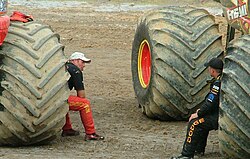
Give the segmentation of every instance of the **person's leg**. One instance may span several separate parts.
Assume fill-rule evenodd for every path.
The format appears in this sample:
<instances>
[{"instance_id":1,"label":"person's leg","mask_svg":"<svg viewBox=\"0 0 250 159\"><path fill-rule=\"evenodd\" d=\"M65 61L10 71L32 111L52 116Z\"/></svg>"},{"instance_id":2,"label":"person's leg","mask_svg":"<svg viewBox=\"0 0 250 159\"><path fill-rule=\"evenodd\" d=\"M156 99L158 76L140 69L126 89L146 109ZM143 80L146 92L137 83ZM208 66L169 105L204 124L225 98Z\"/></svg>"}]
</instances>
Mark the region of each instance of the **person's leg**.
<instances>
[{"instance_id":1,"label":"person's leg","mask_svg":"<svg viewBox=\"0 0 250 159\"><path fill-rule=\"evenodd\" d=\"M194 118L196 119L192 119L188 124L186 136L186 139L185 139L181 155L180 155L176 157L172 157L171 159L192 159L194 156L195 151L197 143L198 143L200 133L202 132L202 127L199 125L203 125L201 124L204 123L204 119L202 118Z\"/></svg>"},{"instance_id":2,"label":"person's leg","mask_svg":"<svg viewBox=\"0 0 250 159\"><path fill-rule=\"evenodd\" d=\"M86 137L85 135L85 140L103 140L104 138L105 137L96 134L93 117L92 115L92 111L91 109L89 100L85 99L87 98L82 98L75 96L70 96L68 99L69 106L70 110L79 111L80 113L81 120L83 125L85 129Z\"/></svg>"},{"instance_id":3,"label":"person's leg","mask_svg":"<svg viewBox=\"0 0 250 159\"><path fill-rule=\"evenodd\" d=\"M85 129L85 133L87 134L91 134L95 133L94 121L92 116L92 112L90 107L90 103L87 99L78 97L76 96L70 96L68 99L69 106L70 110L77 111L81 112L80 113L81 120L83 125Z\"/></svg>"},{"instance_id":4,"label":"person's leg","mask_svg":"<svg viewBox=\"0 0 250 159\"><path fill-rule=\"evenodd\" d=\"M191 120L188 125L188 128L186 138L183 146L182 155L185 156L190 157L194 157L194 154L199 140L201 140L203 132L205 131L204 126L203 127L205 120L204 122L204 118L198 118Z\"/></svg>"},{"instance_id":5,"label":"person's leg","mask_svg":"<svg viewBox=\"0 0 250 159\"><path fill-rule=\"evenodd\" d=\"M69 113L67 113L66 116L66 120L65 124L62 129L64 130L68 130L72 129L72 125L71 122L69 115Z\"/></svg>"},{"instance_id":6,"label":"person's leg","mask_svg":"<svg viewBox=\"0 0 250 159\"><path fill-rule=\"evenodd\" d=\"M66 116L66 120L65 124L62 129L63 130L61 136L65 137L66 136L76 136L80 134L79 131L74 130L72 129L72 125L70 120L69 113L67 113Z\"/></svg>"},{"instance_id":7,"label":"person's leg","mask_svg":"<svg viewBox=\"0 0 250 159\"><path fill-rule=\"evenodd\" d=\"M207 140L209 133L209 131L204 131L201 135L201 137L196 147L195 153L200 156L204 156L205 150L205 148L207 144Z\"/></svg>"}]
</instances>

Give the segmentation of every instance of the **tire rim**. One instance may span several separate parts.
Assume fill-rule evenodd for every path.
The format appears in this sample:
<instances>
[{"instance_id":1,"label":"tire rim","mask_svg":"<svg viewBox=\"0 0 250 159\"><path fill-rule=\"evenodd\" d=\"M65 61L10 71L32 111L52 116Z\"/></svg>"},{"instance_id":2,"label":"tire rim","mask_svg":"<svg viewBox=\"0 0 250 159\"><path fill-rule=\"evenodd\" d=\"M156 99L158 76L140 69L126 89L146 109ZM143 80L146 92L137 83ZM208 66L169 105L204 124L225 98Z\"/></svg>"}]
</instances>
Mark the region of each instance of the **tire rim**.
<instances>
[{"instance_id":1,"label":"tire rim","mask_svg":"<svg viewBox=\"0 0 250 159\"><path fill-rule=\"evenodd\" d=\"M140 45L138 59L138 75L140 83L143 88L147 88L150 82L151 74L151 55L150 48L149 44L147 40L144 40Z\"/></svg>"}]
</instances>

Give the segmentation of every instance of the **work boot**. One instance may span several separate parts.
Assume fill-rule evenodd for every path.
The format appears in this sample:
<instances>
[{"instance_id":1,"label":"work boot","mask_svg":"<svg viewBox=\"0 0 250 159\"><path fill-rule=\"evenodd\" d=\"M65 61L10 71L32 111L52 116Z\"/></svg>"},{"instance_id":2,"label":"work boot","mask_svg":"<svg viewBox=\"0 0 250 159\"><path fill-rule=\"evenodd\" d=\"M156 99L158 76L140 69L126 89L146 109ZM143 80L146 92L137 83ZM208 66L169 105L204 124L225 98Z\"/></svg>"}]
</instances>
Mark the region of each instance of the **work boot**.
<instances>
[{"instance_id":1,"label":"work boot","mask_svg":"<svg viewBox=\"0 0 250 159\"><path fill-rule=\"evenodd\" d=\"M67 130L63 130L61 135L62 137L69 136L76 136L80 135L79 131L73 130L74 129L71 129Z\"/></svg>"},{"instance_id":2,"label":"work boot","mask_svg":"<svg viewBox=\"0 0 250 159\"><path fill-rule=\"evenodd\" d=\"M182 154L180 155L175 157L171 157L171 159L193 159L193 157L191 157L183 156Z\"/></svg>"},{"instance_id":3,"label":"work boot","mask_svg":"<svg viewBox=\"0 0 250 159\"><path fill-rule=\"evenodd\" d=\"M85 141L94 140L104 140L104 137L99 135L95 133L93 134L86 134L85 137Z\"/></svg>"}]
</instances>

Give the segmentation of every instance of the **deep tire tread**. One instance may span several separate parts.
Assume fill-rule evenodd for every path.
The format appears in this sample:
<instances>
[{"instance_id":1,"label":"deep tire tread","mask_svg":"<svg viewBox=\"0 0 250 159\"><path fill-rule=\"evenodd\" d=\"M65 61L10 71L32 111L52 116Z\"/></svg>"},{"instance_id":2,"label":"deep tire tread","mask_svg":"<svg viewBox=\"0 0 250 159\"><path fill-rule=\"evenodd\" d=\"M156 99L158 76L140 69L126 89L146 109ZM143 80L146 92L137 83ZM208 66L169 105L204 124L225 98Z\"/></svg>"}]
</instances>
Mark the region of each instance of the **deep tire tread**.
<instances>
[{"instance_id":1,"label":"deep tire tread","mask_svg":"<svg viewBox=\"0 0 250 159\"><path fill-rule=\"evenodd\" d=\"M65 72L64 65L66 61L66 58L63 52L64 46L59 43L59 35L53 32L48 25L44 25L34 22L24 23L16 22L12 22L9 29L10 30L4 42L0 53L2 58L0 70L1 76L1 93L0 100L5 109L0 112L0 123L5 126L0 126L0 128L10 129L5 131L4 136L0 136L0 145L9 145L14 146L27 145L50 142L61 129L65 121L65 116L68 110L67 100L69 93L67 82L69 75ZM8 120L12 121L11 125Z\"/></svg>"},{"instance_id":2,"label":"deep tire tread","mask_svg":"<svg viewBox=\"0 0 250 159\"><path fill-rule=\"evenodd\" d=\"M228 47L228 53L225 58L225 65L223 73L222 86L222 95L220 109L220 117L219 122L220 128L219 132L220 146L221 151L227 156L229 156L232 158L241 158L239 159L249 158L250 154L250 109L249 105L250 101L250 91L249 87L250 83L250 50L249 46L250 40L250 35L243 35L243 36L231 42Z\"/></svg>"},{"instance_id":3,"label":"deep tire tread","mask_svg":"<svg viewBox=\"0 0 250 159\"><path fill-rule=\"evenodd\" d=\"M204 98L209 88L206 82L208 77L204 63L208 60L214 57L218 57L222 55L222 51L221 36L219 35L218 26L214 21L214 17L210 15L207 11L190 7L169 7L156 11L152 11L142 17L139 21L133 45L132 62L132 68L134 88L140 105L144 108L147 116L151 118L157 118L161 120L171 120L169 119L180 120L187 119L190 114L202 104L202 95ZM136 71L137 67L136 55L138 51L138 46L136 46L142 36L148 40L150 44L152 60L151 61L153 69L150 85L145 91L141 90L140 85L136 76L138 76ZM141 92L146 93L143 97ZM155 112L153 107L157 107ZM154 87L157 91L153 91ZM150 115L146 113L150 111ZM142 28L141 33L139 28ZM153 99L152 101L147 98Z\"/></svg>"}]
</instances>

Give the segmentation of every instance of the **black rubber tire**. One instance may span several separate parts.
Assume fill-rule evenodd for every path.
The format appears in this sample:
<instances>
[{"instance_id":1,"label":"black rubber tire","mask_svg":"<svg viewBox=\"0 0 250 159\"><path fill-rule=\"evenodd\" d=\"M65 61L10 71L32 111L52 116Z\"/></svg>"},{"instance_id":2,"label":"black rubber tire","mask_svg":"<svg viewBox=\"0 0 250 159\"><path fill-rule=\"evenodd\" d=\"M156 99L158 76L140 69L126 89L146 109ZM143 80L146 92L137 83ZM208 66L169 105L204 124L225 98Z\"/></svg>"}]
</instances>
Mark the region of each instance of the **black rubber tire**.
<instances>
[{"instance_id":1,"label":"black rubber tire","mask_svg":"<svg viewBox=\"0 0 250 159\"><path fill-rule=\"evenodd\" d=\"M222 84L222 90L220 110L219 125L220 125L219 132L220 149L222 154L227 156L231 158L238 158L245 159L250 157L250 105L249 107L250 99L250 41L250 35L245 35L231 42L228 47L228 53L225 59L225 64L223 73Z\"/></svg>"},{"instance_id":2,"label":"black rubber tire","mask_svg":"<svg viewBox=\"0 0 250 159\"><path fill-rule=\"evenodd\" d=\"M139 104L142 108L143 113L152 118L163 120L186 120L193 111L200 106L209 89L206 81L209 77L209 76L203 64L208 60L222 55L222 48L221 37L218 31L218 26L214 21L214 17L205 10L201 9L197 9L190 7L169 7L159 10L150 12L142 17L139 21L136 31L133 43L131 65L134 90L138 100ZM140 83L138 72L138 57L140 46L145 39L148 41L151 54L151 76L149 85L145 88Z\"/></svg>"},{"instance_id":3,"label":"black rubber tire","mask_svg":"<svg viewBox=\"0 0 250 159\"><path fill-rule=\"evenodd\" d=\"M7 36L0 50L1 63L0 67L1 85L0 90L1 94L0 99L0 145L8 145L15 146L37 144L50 142L55 138L65 122L65 116L68 110L67 99L69 94L69 90L67 84L67 79L69 78L69 74L65 72L65 66L66 58L63 51L65 47L59 43L59 35L54 33L49 26L36 23L36 22L23 23L19 22L12 22Z\"/></svg>"}]
</instances>

